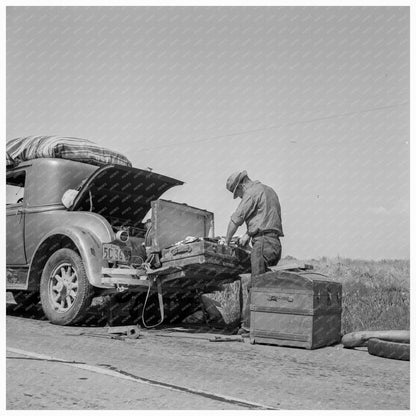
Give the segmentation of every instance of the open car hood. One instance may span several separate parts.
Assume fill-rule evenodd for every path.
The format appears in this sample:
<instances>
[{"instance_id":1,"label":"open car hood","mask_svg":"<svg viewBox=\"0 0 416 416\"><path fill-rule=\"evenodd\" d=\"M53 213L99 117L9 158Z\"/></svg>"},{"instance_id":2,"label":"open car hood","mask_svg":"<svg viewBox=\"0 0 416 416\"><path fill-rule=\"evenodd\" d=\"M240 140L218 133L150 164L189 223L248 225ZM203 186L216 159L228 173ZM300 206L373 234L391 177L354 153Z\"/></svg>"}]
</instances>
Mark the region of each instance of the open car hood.
<instances>
[{"instance_id":1,"label":"open car hood","mask_svg":"<svg viewBox=\"0 0 416 416\"><path fill-rule=\"evenodd\" d=\"M175 186L184 184L183 182L173 178L154 173L150 171L116 165L107 165L95 171L85 182L79 192L70 210L75 211L91 211L99 214L106 218L112 225L120 225L139 226L145 216L151 207L151 202L159 198L166 191Z\"/></svg>"}]
</instances>

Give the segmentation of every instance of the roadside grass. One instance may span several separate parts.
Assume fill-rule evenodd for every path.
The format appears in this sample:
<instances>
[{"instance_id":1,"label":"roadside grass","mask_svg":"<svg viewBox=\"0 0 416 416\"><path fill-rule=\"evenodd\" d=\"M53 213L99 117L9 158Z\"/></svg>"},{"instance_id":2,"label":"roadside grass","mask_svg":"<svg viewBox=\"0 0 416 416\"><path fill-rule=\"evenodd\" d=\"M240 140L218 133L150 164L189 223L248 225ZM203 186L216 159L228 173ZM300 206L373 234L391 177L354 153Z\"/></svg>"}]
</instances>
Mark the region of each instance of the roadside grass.
<instances>
[{"instance_id":1,"label":"roadside grass","mask_svg":"<svg viewBox=\"0 0 416 416\"><path fill-rule=\"evenodd\" d=\"M343 284L342 332L346 333L355 331L374 330L385 330L396 329L409 330L410 326L410 260L385 260L375 261L355 260L338 258L334 259L325 258L310 261L315 270L333 278Z\"/></svg>"},{"instance_id":2,"label":"roadside grass","mask_svg":"<svg viewBox=\"0 0 416 416\"><path fill-rule=\"evenodd\" d=\"M394 329L409 330L410 326L410 262L406 260L384 260L376 261L356 260L341 258L329 259L325 257L319 259L306 260L301 262L313 265L315 271L322 273L330 278L342 283L343 287L342 334L355 331L374 330L387 330ZM224 320L229 325L238 325L240 319L239 282L226 285L223 291L214 293L210 296L221 303Z\"/></svg>"}]
</instances>

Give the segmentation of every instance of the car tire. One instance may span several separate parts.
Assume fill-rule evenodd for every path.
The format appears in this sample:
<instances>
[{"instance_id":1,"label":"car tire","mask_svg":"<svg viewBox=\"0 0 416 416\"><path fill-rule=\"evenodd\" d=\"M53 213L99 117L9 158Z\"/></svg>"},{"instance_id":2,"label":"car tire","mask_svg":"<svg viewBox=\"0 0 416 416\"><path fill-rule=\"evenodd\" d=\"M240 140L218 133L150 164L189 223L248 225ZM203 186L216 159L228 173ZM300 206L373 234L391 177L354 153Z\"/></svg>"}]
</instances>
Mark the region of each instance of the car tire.
<instances>
[{"instance_id":1,"label":"car tire","mask_svg":"<svg viewBox=\"0 0 416 416\"><path fill-rule=\"evenodd\" d=\"M376 338L372 338L368 340L368 352L369 354L385 358L395 359L399 360L410 361L410 343L406 343L394 342L382 340Z\"/></svg>"},{"instance_id":2,"label":"car tire","mask_svg":"<svg viewBox=\"0 0 416 416\"><path fill-rule=\"evenodd\" d=\"M45 314L51 323L59 325L71 325L79 323L85 318L92 300L94 292L93 286L89 283L81 257L74 251L66 247L55 252L48 260L44 268L41 279L40 292L42 307Z\"/></svg>"}]
</instances>

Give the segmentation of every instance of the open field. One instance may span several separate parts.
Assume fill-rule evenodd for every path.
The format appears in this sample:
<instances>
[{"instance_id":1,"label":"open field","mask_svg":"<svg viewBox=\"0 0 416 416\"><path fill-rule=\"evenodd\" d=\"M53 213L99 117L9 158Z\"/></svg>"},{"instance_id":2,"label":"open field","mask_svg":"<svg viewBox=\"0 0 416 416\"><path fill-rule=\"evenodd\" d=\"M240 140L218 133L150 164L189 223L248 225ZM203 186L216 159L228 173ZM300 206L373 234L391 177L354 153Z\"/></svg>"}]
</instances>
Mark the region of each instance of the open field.
<instances>
[{"instance_id":1,"label":"open field","mask_svg":"<svg viewBox=\"0 0 416 416\"><path fill-rule=\"evenodd\" d=\"M331 260L323 258L318 261L311 261L315 269L343 283L343 303L342 328L344 333L363 330L402 329L408 330L410 326L410 260L391 260L371 261L344 259L340 258Z\"/></svg>"}]
</instances>

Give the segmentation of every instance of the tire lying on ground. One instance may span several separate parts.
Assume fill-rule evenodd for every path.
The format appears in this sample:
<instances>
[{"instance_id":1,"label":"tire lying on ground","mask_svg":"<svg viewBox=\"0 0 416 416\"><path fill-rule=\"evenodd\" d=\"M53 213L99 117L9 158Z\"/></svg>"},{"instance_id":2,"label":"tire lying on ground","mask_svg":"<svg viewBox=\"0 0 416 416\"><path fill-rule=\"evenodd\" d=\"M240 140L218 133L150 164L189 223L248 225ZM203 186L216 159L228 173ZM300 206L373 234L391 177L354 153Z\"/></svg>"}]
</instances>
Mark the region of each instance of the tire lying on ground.
<instances>
[{"instance_id":1,"label":"tire lying on ground","mask_svg":"<svg viewBox=\"0 0 416 416\"><path fill-rule=\"evenodd\" d=\"M404 343L396 342L381 340L376 338L372 338L368 340L368 350L369 354L381 357L393 359L409 361L410 359L410 343Z\"/></svg>"},{"instance_id":2,"label":"tire lying on ground","mask_svg":"<svg viewBox=\"0 0 416 416\"><path fill-rule=\"evenodd\" d=\"M385 330L383 331L362 331L352 332L344 335L341 341L345 349L346 348L350 348L366 346L369 339L374 338L387 341L395 342L410 343L410 331L402 330Z\"/></svg>"},{"instance_id":3,"label":"tire lying on ground","mask_svg":"<svg viewBox=\"0 0 416 416\"><path fill-rule=\"evenodd\" d=\"M93 294L93 286L89 283L82 260L78 253L68 248L64 248L55 252L48 260L43 271L41 279L40 292L41 301L44 312L51 323L61 325L71 325L81 322L85 317L92 300Z\"/></svg>"}]
</instances>

